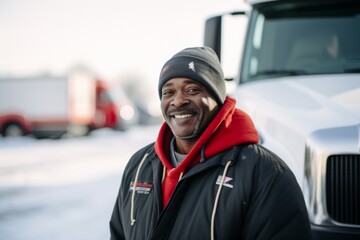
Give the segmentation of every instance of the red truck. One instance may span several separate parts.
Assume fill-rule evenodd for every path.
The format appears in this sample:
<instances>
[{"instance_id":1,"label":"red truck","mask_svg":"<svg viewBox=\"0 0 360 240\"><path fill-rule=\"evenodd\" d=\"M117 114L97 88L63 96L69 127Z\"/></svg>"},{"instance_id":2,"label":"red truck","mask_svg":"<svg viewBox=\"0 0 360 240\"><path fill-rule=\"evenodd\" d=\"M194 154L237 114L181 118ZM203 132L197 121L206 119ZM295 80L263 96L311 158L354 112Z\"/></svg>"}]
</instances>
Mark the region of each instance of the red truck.
<instances>
[{"instance_id":1,"label":"red truck","mask_svg":"<svg viewBox=\"0 0 360 240\"><path fill-rule=\"evenodd\" d=\"M0 134L5 137L13 137L27 135L32 135L37 138L60 138L65 134L69 134L77 136L87 134L92 130L107 127L116 129L125 130L135 121L135 110L130 101L123 101L117 100L113 91L106 83L105 81L99 80L93 75L85 71L74 71L67 75L59 77L50 77L46 76L15 78L4 78L0 79Z\"/></svg>"}]
</instances>

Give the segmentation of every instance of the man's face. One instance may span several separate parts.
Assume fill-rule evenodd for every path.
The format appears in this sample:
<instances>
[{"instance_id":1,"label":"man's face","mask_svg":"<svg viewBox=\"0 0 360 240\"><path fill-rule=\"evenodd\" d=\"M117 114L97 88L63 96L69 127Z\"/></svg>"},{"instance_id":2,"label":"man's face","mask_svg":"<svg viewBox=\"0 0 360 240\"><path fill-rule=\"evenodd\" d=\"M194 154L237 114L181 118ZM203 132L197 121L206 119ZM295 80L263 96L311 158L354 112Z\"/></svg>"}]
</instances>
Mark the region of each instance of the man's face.
<instances>
[{"instance_id":1,"label":"man's face","mask_svg":"<svg viewBox=\"0 0 360 240\"><path fill-rule=\"evenodd\" d=\"M219 108L214 97L213 98L204 86L188 78L173 78L165 83L162 88L161 109L165 120L171 129L176 138L179 138L185 140L197 140L201 134L216 114Z\"/></svg>"}]
</instances>

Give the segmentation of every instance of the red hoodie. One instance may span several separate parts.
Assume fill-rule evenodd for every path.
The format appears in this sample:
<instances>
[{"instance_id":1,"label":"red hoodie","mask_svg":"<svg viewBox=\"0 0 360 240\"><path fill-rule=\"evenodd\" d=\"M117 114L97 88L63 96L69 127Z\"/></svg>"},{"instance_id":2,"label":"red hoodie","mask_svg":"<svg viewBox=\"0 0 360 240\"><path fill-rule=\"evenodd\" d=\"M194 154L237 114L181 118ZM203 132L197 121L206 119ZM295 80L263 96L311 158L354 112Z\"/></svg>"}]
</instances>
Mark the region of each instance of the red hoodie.
<instances>
[{"instance_id":1,"label":"red hoodie","mask_svg":"<svg viewBox=\"0 0 360 240\"><path fill-rule=\"evenodd\" d=\"M228 96L223 105L218 113L209 125L204 131L184 160L180 164L178 167L174 168L169 160L170 152L170 143L173 135L170 128L165 122L162 126L155 144L155 150L166 170L165 178L162 184L163 198L163 206L165 207L168 203L173 192L180 178L181 174L183 174L191 167L199 162L201 157L201 150L205 145L204 153L205 159L209 158L230 148L236 145L247 143L257 143L259 140L258 134L250 117L244 112L235 108L236 100Z\"/></svg>"}]
</instances>

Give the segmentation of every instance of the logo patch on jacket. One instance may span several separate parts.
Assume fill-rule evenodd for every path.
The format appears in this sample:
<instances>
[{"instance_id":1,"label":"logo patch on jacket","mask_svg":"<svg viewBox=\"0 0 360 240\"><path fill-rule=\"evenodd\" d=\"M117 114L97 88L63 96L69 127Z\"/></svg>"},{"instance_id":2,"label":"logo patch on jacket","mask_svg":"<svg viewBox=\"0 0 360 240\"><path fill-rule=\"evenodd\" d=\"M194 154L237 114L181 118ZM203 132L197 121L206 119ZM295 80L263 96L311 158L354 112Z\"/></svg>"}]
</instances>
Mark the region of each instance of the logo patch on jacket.
<instances>
[{"instance_id":1,"label":"logo patch on jacket","mask_svg":"<svg viewBox=\"0 0 360 240\"><path fill-rule=\"evenodd\" d=\"M129 190L130 192L134 191L134 187L136 192L138 194L146 194L146 195L150 193L152 189L153 185L154 184L148 183L143 183L137 182L135 186L134 186L134 182L132 182L131 181Z\"/></svg>"},{"instance_id":2,"label":"logo patch on jacket","mask_svg":"<svg viewBox=\"0 0 360 240\"><path fill-rule=\"evenodd\" d=\"M233 184L227 183L233 180L234 179L226 176L225 175L225 179L223 185L224 186L231 188L233 188ZM219 175L217 179L216 184L219 185L221 184L221 181L223 176Z\"/></svg>"}]
</instances>

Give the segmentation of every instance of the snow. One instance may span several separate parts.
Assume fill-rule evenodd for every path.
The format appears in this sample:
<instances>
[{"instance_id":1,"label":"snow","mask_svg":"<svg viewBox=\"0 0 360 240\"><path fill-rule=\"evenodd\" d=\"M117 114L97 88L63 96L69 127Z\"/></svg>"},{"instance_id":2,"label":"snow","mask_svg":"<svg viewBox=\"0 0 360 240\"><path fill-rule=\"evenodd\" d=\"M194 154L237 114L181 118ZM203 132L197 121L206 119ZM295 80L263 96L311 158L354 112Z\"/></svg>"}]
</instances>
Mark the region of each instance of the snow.
<instances>
[{"instance_id":1,"label":"snow","mask_svg":"<svg viewBox=\"0 0 360 240\"><path fill-rule=\"evenodd\" d=\"M11 139L0 138L0 239L13 240L40 240L44 239L63 240L67 239L85 240L110 239L108 224L121 179L122 172L128 160L135 151L155 140L159 125L137 127L127 132L118 132L108 129L97 130L87 137L69 138L58 140L36 140L31 138Z\"/></svg>"}]
</instances>

